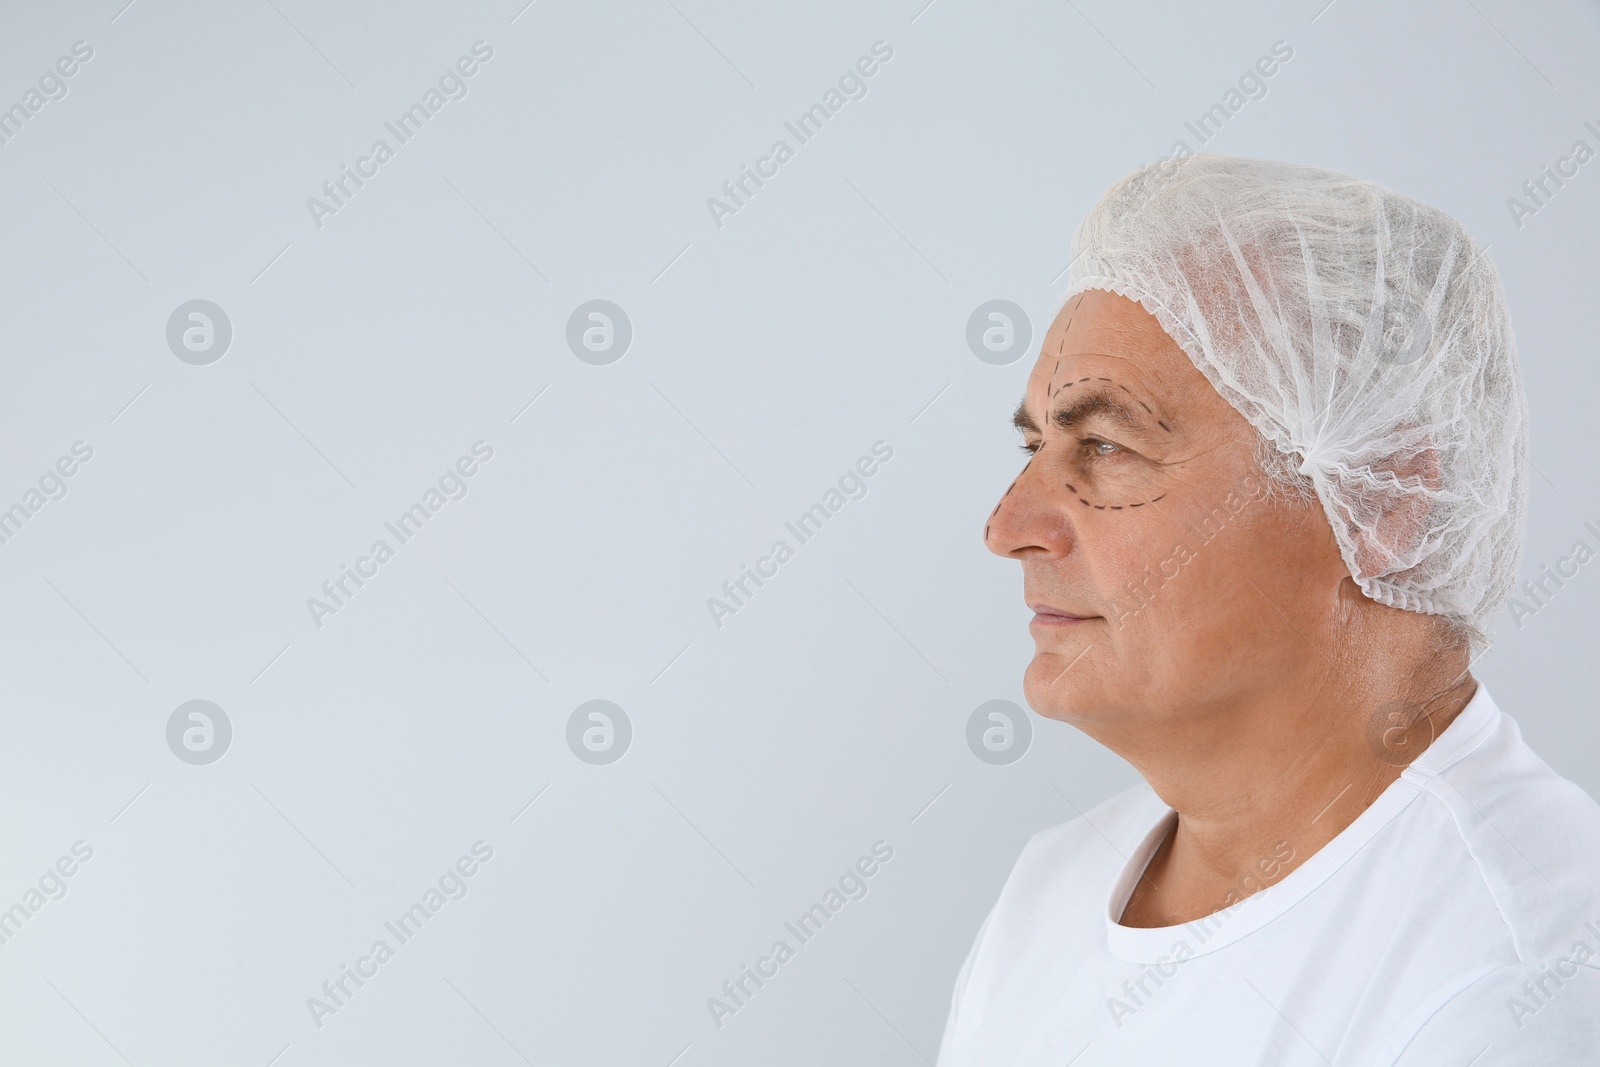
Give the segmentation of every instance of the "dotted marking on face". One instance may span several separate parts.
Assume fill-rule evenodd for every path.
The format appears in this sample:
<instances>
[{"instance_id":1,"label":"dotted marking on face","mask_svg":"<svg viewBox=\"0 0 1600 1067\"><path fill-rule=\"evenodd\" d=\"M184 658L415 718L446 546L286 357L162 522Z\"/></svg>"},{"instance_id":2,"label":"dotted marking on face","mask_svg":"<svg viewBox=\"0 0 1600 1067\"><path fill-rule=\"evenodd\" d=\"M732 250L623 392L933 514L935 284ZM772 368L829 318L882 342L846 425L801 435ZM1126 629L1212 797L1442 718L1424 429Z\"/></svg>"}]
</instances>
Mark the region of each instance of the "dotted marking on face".
<instances>
[{"instance_id":1,"label":"dotted marking on face","mask_svg":"<svg viewBox=\"0 0 1600 1067\"><path fill-rule=\"evenodd\" d=\"M1114 386L1123 392L1147 414L1154 415L1154 411L1149 405L1130 390L1126 385L1103 376L1086 376L1064 383L1054 391L1058 393L1068 388L1091 381L1104 382ZM1169 433L1173 432L1173 427L1159 417L1155 420L1162 430ZM1059 360L1056 367L1059 368Z\"/></svg>"},{"instance_id":2,"label":"dotted marking on face","mask_svg":"<svg viewBox=\"0 0 1600 1067\"><path fill-rule=\"evenodd\" d=\"M1166 494L1164 493L1150 500L1122 505L1110 505L1096 504L1080 496L1078 501L1085 506L1100 510L1120 510L1140 507L1146 504L1153 504L1163 498ZM1072 489L1071 485L1066 487Z\"/></svg>"},{"instance_id":3,"label":"dotted marking on face","mask_svg":"<svg viewBox=\"0 0 1600 1067\"><path fill-rule=\"evenodd\" d=\"M1017 483L1028 470L1036 456L1030 456L1023 469L1008 487L1001 499L995 506L989 517L990 522L986 522L984 537L986 543L988 539L993 518L1003 506L1004 501L1014 489Z\"/></svg>"},{"instance_id":4,"label":"dotted marking on face","mask_svg":"<svg viewBox=\"0 0 1600 1067\"><path fill-rule=\"evenodd\" d=\"M1103 382L1112 385L1124 392L1148 414L1154 415L1153 409L1135 394L1127 386L1108 377L1100 376L1084 376L1078 379L1063 383L1059 386L1054 386L1054 375L1059 371L1060 362L1059 358L1052 373L1051 385L1047 389L1047 396L1051 396L1073 386L1093 381ZM1080 495L1077 499L1083 506L1097 510L1128 510L1157 502L1167 494L1164 493L1150 500L1116 505L1097 504ZM1163 431L1171 433L1173 427L1158 417L1156 421ZM1074 485L1063 482L1064 487L1075 495L1078 491ZM1015 480L1002 497L1002 502L1015 486ZM1028 466L1038 456L1037 450L1029 459Z\"/></svg>"},{"instance_id":5,"label":"dotted marking on face","mask_svg":"<svg viewBox=\"0 0 1600 1067\"><path fill-rule=\"evenodd\" d=\"M1064 356L1064 341L1071 328L1073 317L1069 315L1069 320L1058 339L1057 361L1051 377L1050 384L1047 388L1047 396L1051 396L1057 391L1055 385L1055 374L1059 371L1060 361L1059 357Z\"/></svg>"}]
</instances>

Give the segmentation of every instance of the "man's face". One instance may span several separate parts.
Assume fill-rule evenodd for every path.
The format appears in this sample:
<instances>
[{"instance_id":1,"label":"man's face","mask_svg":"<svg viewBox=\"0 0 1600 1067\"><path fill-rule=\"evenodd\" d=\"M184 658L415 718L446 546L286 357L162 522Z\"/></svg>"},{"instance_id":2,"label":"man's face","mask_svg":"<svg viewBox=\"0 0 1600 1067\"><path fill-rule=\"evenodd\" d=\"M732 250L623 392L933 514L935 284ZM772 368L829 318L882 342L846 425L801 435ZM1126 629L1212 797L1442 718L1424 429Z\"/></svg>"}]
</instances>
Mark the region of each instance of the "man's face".
<instances>
[{"instance_id":1,"label":"man's face","mask_svg":"<svg viewBox=\"0 0 1600 1067\"><path fill-rule=\"evenodd\" d=\"M1016 420L1032 458L1003 496L984 529L988 548L1022 563L1024 598L1037 613L1030 625L1037 651L1024 680L1029 703L1041 714L1071 722L1099 740L1145 742L1149 724L1244 698L1249 690L1303 676L1337 615L1339 579L1347 574L1319 505L1295 506L1269 501L1254 456L1254 436L1244 418L1221 397L1152 316L1136 303L1108 292L1088 291L1068 301L1046 335Z\"/></svg>"}]
</instances>

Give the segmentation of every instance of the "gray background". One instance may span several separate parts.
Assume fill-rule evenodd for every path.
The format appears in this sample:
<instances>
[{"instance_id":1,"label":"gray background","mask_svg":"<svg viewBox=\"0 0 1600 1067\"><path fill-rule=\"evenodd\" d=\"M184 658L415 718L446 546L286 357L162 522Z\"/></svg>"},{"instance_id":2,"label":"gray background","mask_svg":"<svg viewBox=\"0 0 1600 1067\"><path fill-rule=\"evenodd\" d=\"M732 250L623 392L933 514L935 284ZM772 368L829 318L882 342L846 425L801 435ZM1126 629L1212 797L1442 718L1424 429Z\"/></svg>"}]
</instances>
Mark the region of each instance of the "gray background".
<instances>
[{"instance_id":1,"label":"gray background","mask_svg":"<svg viewBox=\"0 0 1600 1067\"><path fill-rule=\"evenodd\" d=\"M0 20L0 107L16 102L79 39L95 54L0 152L0 507L11 507L79 439L95 454L1 550L0 908L10 907L79 839L94 855L0 949L0 1025L6 1062L52 1064L915 1064L933 1059L957 968L1026 837L1134 782L1130 768L1061 724L1035 718L1032 750L1000 767L968 750L967 717L989 699L1017 701L1031 648L1017 567L981 548L982 520L1022 461L1008 423L1032 358L994 367L967 349L966 318L984 300L1015 300L1040 336L1058 303L1073 225L1108 182L1162 154L1279 39L1295 53L1207 148L1325 165L1376 180L1446 208L1492 249L1513 307L1533 417L1533 511L1524 575L1564 555L1600 512L1593 443L1600 160L1517 228L1505 202L1600 120L1595 5L1501 0L1204 5L906 2L751 5L706 0L355 5L117 1L5 7ZM1505 618L1478 672L1549 763L1597 794L1594 640L1600 564L1589 565L1521 628ZM495 456L337 615L313 626L306 603L480 438ZM705 204L880 39L895 51L854 100L719 229ZM305 205L480 38L494 58L320 230ZM705 604L880 439L895 452L853 500L720 629ZM479 838L495 856L320 1029L305 1005ZM880 839L895 857L720 1029L705 1004ZM623 306L635 336L622 360L594 367L567 349L567 317L591 298ZM220 362L189 366L166 346L167 317L192 298L225 308L234 338ZM626 709L632 747L608 767L581 763L564 740L572 709L599 698ZM167 748L168 715L193 698L225 708L234 733L223 759L194 767Z\"/></svg>"}]
</instances>

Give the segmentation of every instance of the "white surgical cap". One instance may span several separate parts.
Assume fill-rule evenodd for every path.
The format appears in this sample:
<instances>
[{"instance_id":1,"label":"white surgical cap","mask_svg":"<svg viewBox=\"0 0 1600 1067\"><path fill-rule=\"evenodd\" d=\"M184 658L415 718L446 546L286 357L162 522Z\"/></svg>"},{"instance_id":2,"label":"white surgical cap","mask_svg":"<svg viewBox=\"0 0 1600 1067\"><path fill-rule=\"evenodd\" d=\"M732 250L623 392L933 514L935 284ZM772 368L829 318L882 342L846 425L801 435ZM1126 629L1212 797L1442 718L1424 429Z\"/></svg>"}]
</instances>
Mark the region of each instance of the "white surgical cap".
<instances>
[{"instance_id":1,"label":"white surgical cap","mask_svg":"<svg viewBox=\"0 0 1600 1067\"><path fill-rule=\"evenodd\" d=\"M1311 166L1204 153L1144 166L1114 184L1084 218L1074 237L1067 299L1086 289L1107 290L1139 302L1180 346L1218 392L1282 453L1295 456L1317 493L1350 573L1365 595L1388 606L1449 617L1468 631L1474 654L1489 646L1488 626L1510 596L1522 548L1527 502L1526 406L1506 304L1494 267L1457 221L1438 209L1373 183Z\"/></svg>"}]
</instances>

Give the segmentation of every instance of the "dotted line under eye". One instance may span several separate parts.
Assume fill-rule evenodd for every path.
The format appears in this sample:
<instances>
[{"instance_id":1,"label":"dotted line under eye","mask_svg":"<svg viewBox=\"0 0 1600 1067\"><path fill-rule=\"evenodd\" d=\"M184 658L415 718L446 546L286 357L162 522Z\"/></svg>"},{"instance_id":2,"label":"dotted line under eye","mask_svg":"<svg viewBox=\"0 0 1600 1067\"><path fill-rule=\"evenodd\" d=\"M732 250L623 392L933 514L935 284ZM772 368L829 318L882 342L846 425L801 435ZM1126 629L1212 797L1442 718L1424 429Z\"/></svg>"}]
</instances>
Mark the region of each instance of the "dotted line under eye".
<instances>
[{"instance_id":1,"label":"dotted line under eye","mask_svg":"<svg viewBox=\"0 0 1600 1067\"><path fill-rule=\"evenodd\" d=\"M1118 505L1096 504L1081 496L1077 498L1083 506L1099 510L1129 510L1158 502L1168 494L1164 493L1149 500L1130 504ZM989 515L984 528L984 542L988 541L994 515L996 515L1022 475L1018 474ZM1076 494L1078 490L1071 483L1063 483L1066 489ZM1025 464L1023 474L1028 469ZM1032 457L1028 463L1031 465Z\"/></svg>"},{"instance_id":2,"label":"dotted line under eye","mask_svg":"<svg viewBox=\"0 0 1600 1067\"><path fill-rule=\"evenodd\" d=\"M1083 505L1099 510L1120 510L1136 508L1157 502L1168 494L1164 493L1148 501L1122 505L1113 505L1095 504L1082 497L1077 498ZM1066 488L1075 493L1077 489L1067 483Z\"/></svg>"}]
</instances>

